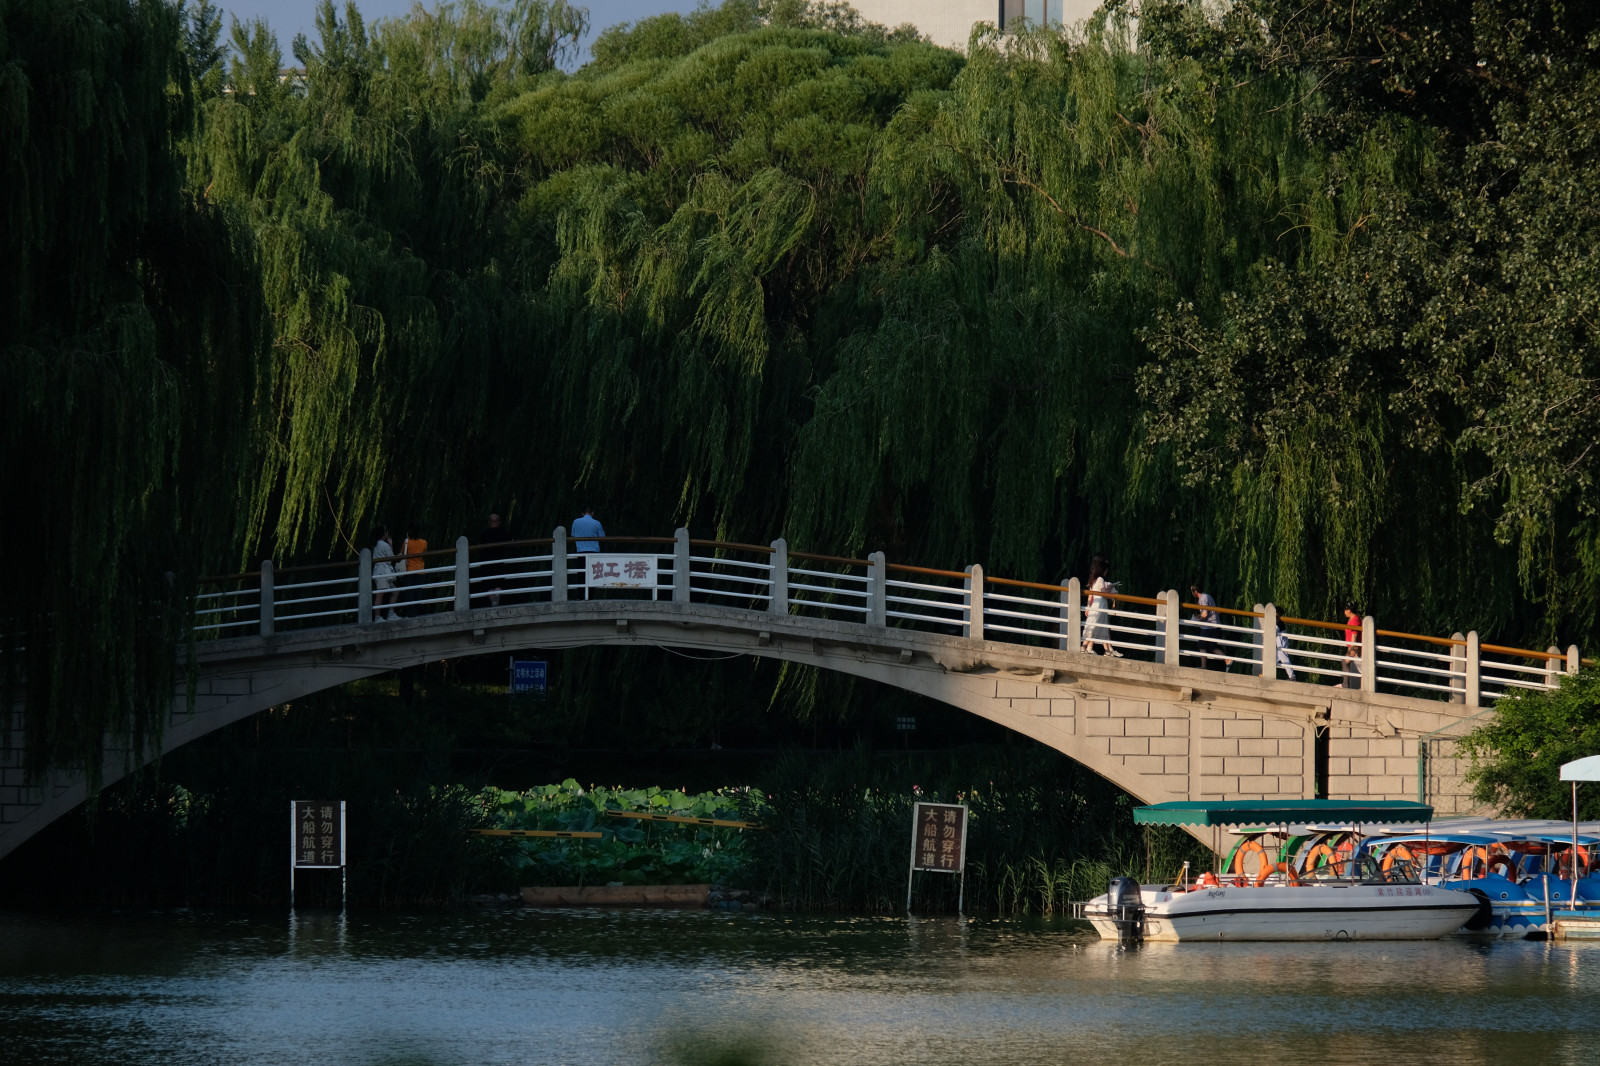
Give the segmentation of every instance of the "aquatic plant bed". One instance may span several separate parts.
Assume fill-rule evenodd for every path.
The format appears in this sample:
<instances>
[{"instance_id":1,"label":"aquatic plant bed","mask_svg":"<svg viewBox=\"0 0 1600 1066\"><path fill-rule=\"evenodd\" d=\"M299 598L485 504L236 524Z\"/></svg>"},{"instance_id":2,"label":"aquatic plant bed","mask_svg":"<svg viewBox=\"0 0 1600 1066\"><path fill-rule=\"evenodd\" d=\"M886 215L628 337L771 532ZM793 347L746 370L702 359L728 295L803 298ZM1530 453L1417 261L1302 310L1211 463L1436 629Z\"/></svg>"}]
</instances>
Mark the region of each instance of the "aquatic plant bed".
<instances>
[{"instance_id":1,"label":"aquatic plant bed","mask_svg":"<svg viewBox=\"0 0 1600 1066\"><path fill-rule=\"evenodd\" d=\"M524 905L540 907L638 906L659 907L707 907L712 887L708 884L685 885L524 886L519 890Z\"/></svg>"}]
</instances>

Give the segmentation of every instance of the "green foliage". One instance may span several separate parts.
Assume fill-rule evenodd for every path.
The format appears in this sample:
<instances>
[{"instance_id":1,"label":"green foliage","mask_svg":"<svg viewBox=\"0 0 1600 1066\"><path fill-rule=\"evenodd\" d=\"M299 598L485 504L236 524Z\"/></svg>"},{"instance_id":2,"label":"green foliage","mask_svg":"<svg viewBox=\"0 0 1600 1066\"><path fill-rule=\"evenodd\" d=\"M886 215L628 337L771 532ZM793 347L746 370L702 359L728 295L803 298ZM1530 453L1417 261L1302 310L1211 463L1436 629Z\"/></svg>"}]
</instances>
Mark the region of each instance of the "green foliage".
<instances>
[{"instance_id":1,"label":"green foliage","mask_svg":"<svg viewBox=\"0 0 1600 1066\"><path fill-rule=\"evenodd\" d=\"M481 796L497 828L601 832L601 840L524 838L517 841L516 878L519 885L584 885L616 881L625 884L740 884L751 876L748 838L755 830L607 818L606 810L728 820L759 820L765 807L760 793L750 789L734 789L690 795L675 790L582 788L570 777L559 785L545 785L518 793L490 788Z\"/></svg>"},{"instance_id":2,"label":"green foliage","mask_svg":"<svg viewBox=\"0 0 1600 1066\"><path fill-rule=\"evenodd\" d=\"M140 748L165 720L196 577L229 555L241 511L233 503L254 442L254 408L265 368L266 318L253 273L255 238L234 209L197 202L185 192L179 147L192 126L192 91L180 53L184 28L177 8L157 0L15 0L0 9L0 346L0 462L8 519L0 528L0 550L19 564L0 588L0 626L6 707L20 696L28 709L22 727L32 772L59 763L83 769L97 782L107 734Z\"/></svg>"},{"instance_id":3,"label":"green foliage","mask_svg":"<svg viewBox=\"0 0 1600 1066\"><path fill-rule=\"evenodd\" d=\"M1600 753L1600 669L1590 667L1575 675L1563 676L1558 690L1521 690L1497 700L1495 715L1464 738L1460 747L1473 758L1468 780L1472 784L1474 800L1514 817L1559 819L1571 817L1571 785L1560 780L1559 771L1562 764ZM1585 820L1600 818L1600 789L1585 785L1579 789L1580 815Z\"/></svg>"},{"instance_id":4,"label":"green foliage","mask_svg":"<svg viewBox=\"0 0 1600 1066\"><path fill-rule=\"evenodd\" d=\"M270 26L235 23L219 65L215 9L142 0L15 0L0 38L1 300L7 501L35 520L0 541L18 559L45 529L71 542L0 592L6 633L26 634L27 722L35 759L95 764L105 730L147 731L167 685L188 582L205 570L349 554L358 527L421 519L439 545L498 510L521 535L542 535L592 498L616 531L669 529L809 546L1058 580L1104 550L1127 587L1161 588L1199 576L1219 598L1317 615L1354 596L1394 629L1474 630L1537 646L1600 639L1600 372L1595 353L1600 91L1593 10L1574 4L1244 0L1217 11L1187 0L1111 6L1078 33L979 34L965 56L868 22L839 3L739 0L606 30L580 71L560 70L588 22L567 0L460 0L368 25L356 5L323 1L289 72Z\"/></svg>"},{"instance_id":5,"label":"green foliage","mask_svg":"<svg viewBox=\"0 0 1600 1066\"><path fill-rule=\"evenodd\" d=\"M966 898L970 909L1017 913L1059 914L1067 903L1103 892L1109 876L1127 872L1148 879L1175 875L1183 860L1208 861L1209 850L1178 832L1135 837L1131 819L1132 798L1059 754L1032 745L958 750L943 758L872 756L861 747L839 756L796 753L785 757L765 777L768 831L750 837L749 845L768 892L786 908L900 911L905 903L907 846L915 801L964 802L970 807ZM954 909L958 898L954 877L924 875L916 891L918 909Z\"/></svg>"}]
</instances>

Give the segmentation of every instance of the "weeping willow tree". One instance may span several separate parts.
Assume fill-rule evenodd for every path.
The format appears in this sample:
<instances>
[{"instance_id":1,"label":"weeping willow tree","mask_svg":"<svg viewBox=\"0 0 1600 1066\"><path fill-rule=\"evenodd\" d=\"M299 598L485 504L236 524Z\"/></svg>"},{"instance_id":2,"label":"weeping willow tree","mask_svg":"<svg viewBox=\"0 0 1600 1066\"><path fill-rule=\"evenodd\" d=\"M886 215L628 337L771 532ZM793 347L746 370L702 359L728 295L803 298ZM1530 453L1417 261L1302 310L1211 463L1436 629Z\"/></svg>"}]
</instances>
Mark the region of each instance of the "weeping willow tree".
<instances>
[{"instance_id":1,"label":"weeping willow tree","mask_svg":"<svg viewBox=\"0 0 1600 1066\"><path fill-rule=\"evenodd\" d=\"M27 679L64 678L33 721L81 741L129 717L137 681L164 662L157 628L117 648L114 629L199 569L350 554L367 522L418 523L439 543L500 511L520 535L541 535L593 500L617 532L671 527L753 541L784 533L796 544L1059 580L1105 550L1119 579L1146 589L1203 580L1218 597L1318 614L1353 596L1398 628L1483 630L1530 643L1600 637L1595 271L1597 79L1591 13L1549 3L1405 5L1379 0L1305 12L1287 0L1242 0L1219 12L1176 0L1143 3L1136 27L1116 3L1074 31L978 32L965 55L866 22L842 4L739 0L605 30L582 69L562 71L588 20L565 0L459 0L369 25L355 5L319 4L315 33L285 51L264 22L234 25L226 42L210 6L192 7L184 33L170 5L81 3L123 46L71 42L92 20L51 19L42 3L8 7L3 120L51 147L6 155L12 307L5 326L11 458L50 440L50 464L6 467L8 480L78 547L7 594L21 634L67 624L79 581L155 583L93 600L100 628L72 655L29 639ZM82 712L71 665L90 653L130 657L113 699ZM64 205L71 167L132 175ZM146 389L88 388L115 370ZM773 677L752 668L751 698L771 692ZM112 501L107 523L82 522L96 500ZM63 481L69 454L97 473ZM112 139L109 115L127 112L129 133ZM793 690L821 700L815 677Z\"/></svg>"},{"instance_id":2,"label":"weeping willow tree","mask_svg":"<svg viewBox=\"0 0 1600 1066\"><path fill-rule=\"evenodd\" d=\"M22 733L34 772L56 763L82 767L97 779L106 735L138 746L159 729L173 692L175 652L185 631L195 576L229 555L242 513L233 500L248 470L266 338L252 231L234 214L186 196L179 144L191 128L193 78L180 43L184 26L176 9L153 0L13 0L4 6L0 51L0 356L0 455L8 520L0 524L0 550L12 564L0 591L7 703L23 702Z\"/></svg>"}]
</instances>

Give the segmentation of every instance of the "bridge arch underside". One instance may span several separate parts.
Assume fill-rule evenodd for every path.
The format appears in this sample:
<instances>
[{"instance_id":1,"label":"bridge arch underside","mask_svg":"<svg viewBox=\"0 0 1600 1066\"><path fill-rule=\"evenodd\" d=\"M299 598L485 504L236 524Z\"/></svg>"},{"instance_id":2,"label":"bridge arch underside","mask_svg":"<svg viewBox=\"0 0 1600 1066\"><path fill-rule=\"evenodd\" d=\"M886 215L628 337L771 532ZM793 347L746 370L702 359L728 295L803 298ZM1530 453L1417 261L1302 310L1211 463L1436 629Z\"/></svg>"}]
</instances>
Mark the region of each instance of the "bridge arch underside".
<instances>
[{"instance_id":1,"label":"bridge arch underside","mask_svg":"<svg viewBox=\"0 0 1600 1066\"><path fill-rule=\"evenodd\" d=\"M215 641L200 645L193 707L186 690L177 694L159 752L107 751L102 783L113 784L133 767L256 713L341 684L447 658L588 646L665 647L723 654L735 652L838 671L938 700L1030 737L1090 768L1142 801L1310 797L1315 794L1315 731L1326 729L1328 794L1336 798L1411 798L1417 794L1417 737L1465 719L1463 707L1319 686L1089 655L1076 650L1018 645L696 604L614 600L490 608L372 624ZM86 799L84 775L57 773L40 789L23 783L20 751L0 751L0 858ZM1460 787L1454 755L1434 751L1429 784ZM1460 794L1430 796L1442 811L1470 809Z\"/></svg>"}]
</instances>

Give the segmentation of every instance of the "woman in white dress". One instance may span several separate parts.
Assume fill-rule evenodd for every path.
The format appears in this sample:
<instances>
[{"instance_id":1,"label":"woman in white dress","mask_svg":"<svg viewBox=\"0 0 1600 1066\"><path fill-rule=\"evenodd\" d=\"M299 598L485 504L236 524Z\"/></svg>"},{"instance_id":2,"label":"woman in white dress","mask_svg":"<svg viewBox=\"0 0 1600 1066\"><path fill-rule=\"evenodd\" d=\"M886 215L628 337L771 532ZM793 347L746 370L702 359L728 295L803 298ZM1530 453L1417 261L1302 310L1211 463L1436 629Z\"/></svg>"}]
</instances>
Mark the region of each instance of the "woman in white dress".
<instances>
[{"instance_id":1,"label":"woman in white dress","mask_svg":"<svg viewBox=\"0 0 1600 1066\"><path fill-rule=\"evenodd\" d=\"M1083 650L1094 654L1094 646L1097 642L1103 650L1099 653L1121 658L1121 653L1112 646L1108 626L1108 612L1111 602L1106 593L1115 591L1115 585L1106 578L1109 566L1105 556L1096 554L1092 559L1089 572L1088 591L1088 604L1083 633Z\"/></svg>"},{"instance_id":2,"label":"woman in white dress","mask_svg":"<svg viewBox=\"0 0 1600 1066\"><path fill-rule=\"evenodd\" d=\"M393 607L398 594L395 588L395 568L392 559L395 555L390 534L386 526L379 524L374 531L374 545L371 552L374 593L374 620L397 620ZM387 605L388 610L386 615L384 609Z\"/></svg>"}]
</instances>

